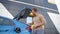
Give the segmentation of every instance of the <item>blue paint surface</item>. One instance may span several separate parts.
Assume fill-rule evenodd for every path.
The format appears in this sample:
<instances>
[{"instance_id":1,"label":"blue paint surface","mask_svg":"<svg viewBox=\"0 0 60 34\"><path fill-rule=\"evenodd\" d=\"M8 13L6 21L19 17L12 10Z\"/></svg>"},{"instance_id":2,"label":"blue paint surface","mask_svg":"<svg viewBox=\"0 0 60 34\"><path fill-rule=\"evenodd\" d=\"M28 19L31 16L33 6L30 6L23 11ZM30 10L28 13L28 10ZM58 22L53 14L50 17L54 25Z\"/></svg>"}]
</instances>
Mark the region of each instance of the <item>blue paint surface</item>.
<instances>
[{"instance_id":1,"label":"blue paint surface","mask_svg":"<svg viewBox=\"0 0 60 34\"><path fill-rule=\"evenodd\" d=\"M2 17L0 15L0 34L31 34L32 30L27 30L26 28L30 26L22 22L20 22L17 20L13 20L8 18ZM17 33L15 30L18 26L21 30L21 32Z\"/></svg>"}]
</instances>

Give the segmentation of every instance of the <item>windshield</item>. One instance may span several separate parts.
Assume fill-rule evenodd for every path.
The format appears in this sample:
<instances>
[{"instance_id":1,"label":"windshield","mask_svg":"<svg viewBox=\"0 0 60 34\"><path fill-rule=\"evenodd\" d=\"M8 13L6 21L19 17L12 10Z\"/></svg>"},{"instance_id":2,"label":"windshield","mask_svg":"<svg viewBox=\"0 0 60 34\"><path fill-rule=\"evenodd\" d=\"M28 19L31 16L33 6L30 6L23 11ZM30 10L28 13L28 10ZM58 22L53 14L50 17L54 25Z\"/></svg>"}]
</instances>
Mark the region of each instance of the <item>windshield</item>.
<instances>
[{"instance_id":1,"label":"windshield","mask_svg":"<svg viewBox=\"0 0 60 34\"><path fill-rule=\"evenodd\" d=\"M15 25L14 24L14 22L12 20L4 18L0 18L0 25L9 26Z\"/></svg>"}]
</instances>

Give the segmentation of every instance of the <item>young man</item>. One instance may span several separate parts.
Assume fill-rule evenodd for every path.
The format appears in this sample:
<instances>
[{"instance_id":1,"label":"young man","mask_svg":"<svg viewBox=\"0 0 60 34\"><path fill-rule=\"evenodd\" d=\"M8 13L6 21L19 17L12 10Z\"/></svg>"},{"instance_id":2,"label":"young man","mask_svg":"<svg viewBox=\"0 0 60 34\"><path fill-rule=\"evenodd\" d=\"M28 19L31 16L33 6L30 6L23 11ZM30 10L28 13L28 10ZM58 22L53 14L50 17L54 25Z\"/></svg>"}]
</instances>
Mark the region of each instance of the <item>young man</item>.
<instances>
[{"instance_id":1,"label":"young man","mask_svg":"<svg viewBox=\"0 0 60 34\"><path fill-rule=\"evenodd\" d=\"M33 16L34 14L33 20L33 24L34 22L33 27L33 34L44 34L44 30L45 22L46 22L44 16L40 14L37 13L37 9L35 8L33 8L32 10Z\"/></svg>"}]
</instances>

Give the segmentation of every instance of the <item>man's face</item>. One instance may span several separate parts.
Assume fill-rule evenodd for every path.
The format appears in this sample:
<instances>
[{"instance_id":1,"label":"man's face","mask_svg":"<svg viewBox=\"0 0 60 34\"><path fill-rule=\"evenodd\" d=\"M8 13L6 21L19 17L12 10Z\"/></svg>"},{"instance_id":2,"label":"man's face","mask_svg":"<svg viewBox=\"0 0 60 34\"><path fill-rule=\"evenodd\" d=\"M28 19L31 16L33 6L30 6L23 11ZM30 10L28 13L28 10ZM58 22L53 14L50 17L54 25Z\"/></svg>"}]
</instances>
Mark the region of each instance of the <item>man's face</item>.
<instances>
[{"instance_id":1,"label":"man's face","mask_svg":"<svg viewBox=\"0 0 60 34\"><path fill-rule=\"evenodd\" d=\"M30 16L36 16L36 14L37 12L33 10L32 11L29 15Z\"/></svg>"},{"instance_id":2,"label":"man's face","mask_svg":"<svg viewBox=\"0 0 60 34\"><path fill-rule=\"evenodd\" d=\"M32 12L35 16L36 12L33 10L32 11Z\"/></svg>"}]
</instances>

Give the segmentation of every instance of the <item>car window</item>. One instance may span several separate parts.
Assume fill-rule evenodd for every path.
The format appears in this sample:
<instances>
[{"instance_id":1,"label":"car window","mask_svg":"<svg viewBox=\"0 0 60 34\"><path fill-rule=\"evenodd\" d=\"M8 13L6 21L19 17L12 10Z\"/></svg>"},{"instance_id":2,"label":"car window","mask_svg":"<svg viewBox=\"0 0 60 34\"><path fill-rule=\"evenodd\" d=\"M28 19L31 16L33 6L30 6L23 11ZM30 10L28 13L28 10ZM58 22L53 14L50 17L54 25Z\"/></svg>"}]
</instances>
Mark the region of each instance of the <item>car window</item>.
<instances>
[{"instance_id":1,"label":"car window","mask_svg":"<svg viewBox=\"0 0 60 34\"><path fill-rule=\"evenodd\" d=\"M2 25L7 26L5 25L10 26L11 26L15 25L13 21L9 19L1 18L0 19L0 25L4 26Z\"/></svg>"}]
</instances>

